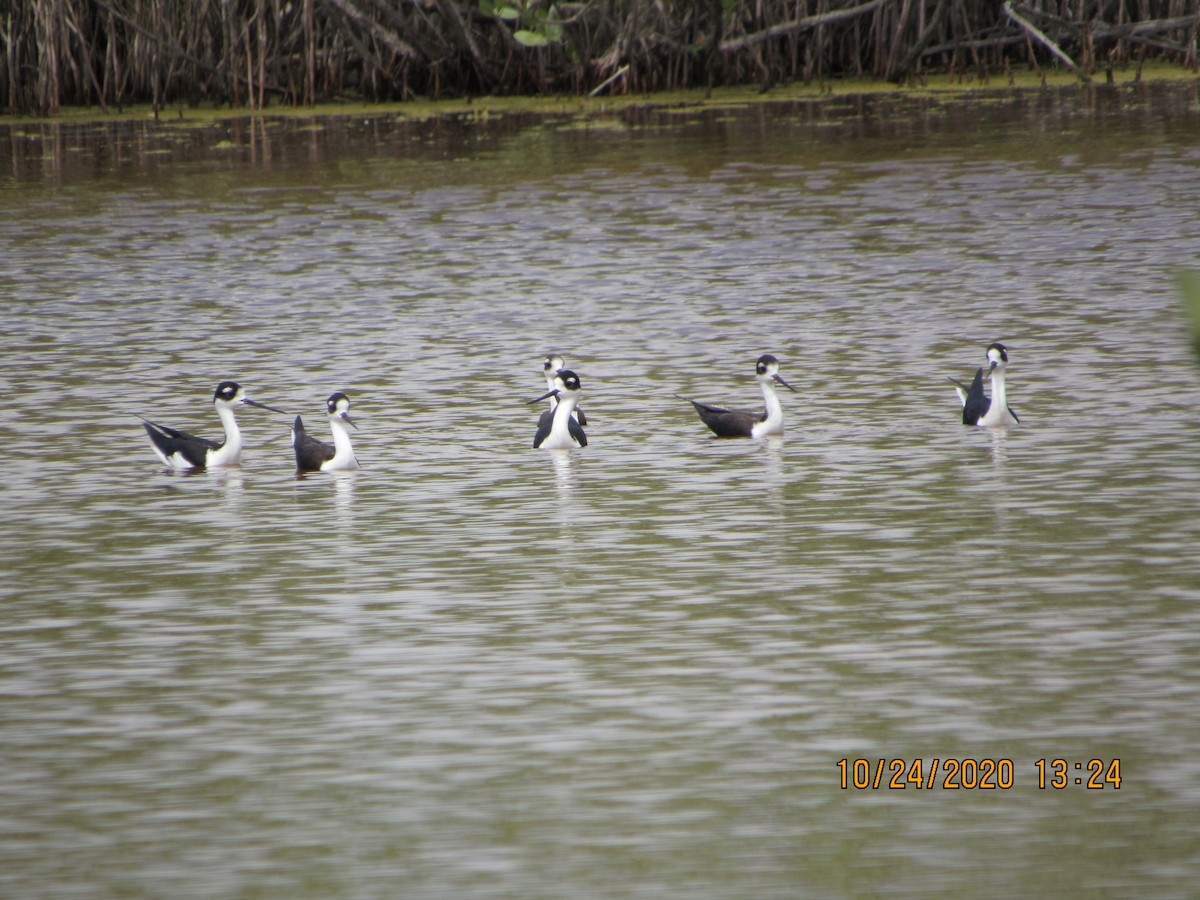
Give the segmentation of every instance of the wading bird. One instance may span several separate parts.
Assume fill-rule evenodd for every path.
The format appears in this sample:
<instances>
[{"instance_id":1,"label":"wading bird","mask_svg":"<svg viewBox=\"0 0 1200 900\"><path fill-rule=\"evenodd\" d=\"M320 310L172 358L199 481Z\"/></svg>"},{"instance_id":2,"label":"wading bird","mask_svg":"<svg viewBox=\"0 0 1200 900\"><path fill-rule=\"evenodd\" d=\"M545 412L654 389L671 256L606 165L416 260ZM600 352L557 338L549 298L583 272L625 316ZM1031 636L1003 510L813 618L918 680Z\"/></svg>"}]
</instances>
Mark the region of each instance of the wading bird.
<instances>
[{"instance_id":1,"label":"wading bird","mask_svg":"<svg viewBox=\"0 0 1200 900\"><path fill-rule=\"evenodd\" d=\"M141 416L154 452L166 466L179 470L239 465L242 439L233 411L243 404L282 413L283 411L249 399L240 385L230 380L219 383L214 393L213 402L225 432L224 440L218 442L159 425Z\"/></svg>"},{"instance_id":2,"label":"wading bird","mask_svg":"<svg viewBox=\"0 0 1200 900\"><path fill-rule=\"evenodd\" d=\"M559 400L554 393L555 388L554 376L558 371L565 368L565 361L563 357L555 352L545 358L543 365L543 370L549 394L549 409L543 412L539 419L539 426L552 415ZM587 419L582 409L577 406L571 414L581 426L587 426Z\"/></svg>"},{"instance_id":3,"label":"wading bird","mask_svg":"<svg viewBox=\"0 0 1200 900\"><path fill-rule=\"evenodd\" d=\"M761 413L730 410L690 400L700 417L715 435L722 438L737 437L759 438L783 433L783 416L782 409L775 387L776 383L796 392L779 374L779 361L773 355L763 354L756 363L756 378L763 392L765 407Z\"/></svg>"},{"instance_id":4,"label":"wading bird","mask_svg":"<svg viewBox=\"0 0 1200 900\"><path fill-rule=\"evenodd\" d=\"M305 430L300 416L296 417L292 428L294 449L298 471L341 471L357 469L359 465L354 455L348 426L358 427L349 416L350 401L346 394L335 391L327 400L327 414L334 442L330 444L310 436Z\"/></svg>"},{"instance_id":5,"label":"wading bird","mask_svg":"<svg viewBox=\"0 0 1200 900\"><path fill-rule=\"evenodd\" d=\"M1001 343L991 343L986 350L988 366L977 369L973 381L969 387L954 379L948 379L956 385L956 391L963 405L962 424L984 427L1015 425L1019 423L1019 418L1006 402L1005 372L1008 361L1007 348ZM992 381L992 395L990 400L985 393L983 383L986 377Z\"/></svg>"},{"instance_id":6,"label":"wading bird","mask_svg":"<svg viewBox=\"0 0 1200 900\"><path fill-rule=\"evenodd\" d=\"M551 390L528 403L537 403L552 396L559 400L551 416L541 419L533 442L533 448L550 449L568 449L587 446L587 438L581 425L572 415L578 403L581 392L581 383L578 375L571 370L559 369L555 374Z\"/></svg>"}]
</instances>

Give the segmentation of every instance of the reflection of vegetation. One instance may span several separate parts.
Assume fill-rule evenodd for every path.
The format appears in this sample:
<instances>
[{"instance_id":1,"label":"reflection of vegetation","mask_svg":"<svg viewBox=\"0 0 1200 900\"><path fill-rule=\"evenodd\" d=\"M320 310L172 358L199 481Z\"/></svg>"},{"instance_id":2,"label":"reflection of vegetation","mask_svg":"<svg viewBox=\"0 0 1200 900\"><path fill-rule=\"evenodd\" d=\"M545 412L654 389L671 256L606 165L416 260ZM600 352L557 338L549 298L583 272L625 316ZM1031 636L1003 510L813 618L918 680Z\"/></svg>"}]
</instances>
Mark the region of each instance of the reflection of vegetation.
<instances>
[{"instance_id":1,"label":"reflection of vegetation","mask_svg":"<svg viewBox=\"0 0 1200 900\"><path fill-rule=\"evenodd\" d=\"M1189 316L1192 328L1192 342L1198 356L1200 356L1200 272L1182 272L1178 277L1178 281L1183 305Z\"/></svg>"}]
</instances>

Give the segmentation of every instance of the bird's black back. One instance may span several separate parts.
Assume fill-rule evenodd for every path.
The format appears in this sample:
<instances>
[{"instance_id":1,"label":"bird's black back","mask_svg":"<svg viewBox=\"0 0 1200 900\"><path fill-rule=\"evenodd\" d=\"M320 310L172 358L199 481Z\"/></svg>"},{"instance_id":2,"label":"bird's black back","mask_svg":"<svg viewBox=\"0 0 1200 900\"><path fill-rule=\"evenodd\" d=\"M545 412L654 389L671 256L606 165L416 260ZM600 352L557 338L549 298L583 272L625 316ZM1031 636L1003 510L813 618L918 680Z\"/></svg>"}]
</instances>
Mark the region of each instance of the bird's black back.
<instances>
[{"instance_id":1,"label":"bird's black back","mask_svg":"<svg viewBox=\"0 0 1200 900\"><path fill-rule=\"evenodd\" d=\"M208 450L217 451L224 445L224 441L216 441L199 437L143 419L144 427L152 443L168 459L177 453L194 467L201 468L206 465Z\"/></svg>"},{"instance_id":2,"label":"bird's black back","mask_svg":"<svg viewBox=\"0 0 1200 900\"><path fill-rule=\"evenodd\" d=\"M336 450L333 445L319 440L307 434L304 428L301 417L297 416L293 425L294 437L293 442L297 468L302 471L320 471L322 464L334 458Z\"/></svg>"},{"instance_id":3,"label":"bird's black back","mask_svg":"<svg viewBox=\"0 0 1200 900\"><path fill-rule=\"evenodd\" d=\"M964 425L976 425L980 419L984 417L990 408L991 401L985 394L983 384L983 368L978 368L970 387L966 389L967 394L963 409L962 420Z\"/></svg>"},{"instance_id":4,"label":"bird's black back","mask_svg":"<svg viewBox=\"0 0 1200 900\"><path fill-rule=\"evenodd\" d=\"M766 418L765 412L761 414L727 409L689 400L702 420L717 437L727 438L736 437L751 437L754 425Z\"/></svg>"}]
</instances>

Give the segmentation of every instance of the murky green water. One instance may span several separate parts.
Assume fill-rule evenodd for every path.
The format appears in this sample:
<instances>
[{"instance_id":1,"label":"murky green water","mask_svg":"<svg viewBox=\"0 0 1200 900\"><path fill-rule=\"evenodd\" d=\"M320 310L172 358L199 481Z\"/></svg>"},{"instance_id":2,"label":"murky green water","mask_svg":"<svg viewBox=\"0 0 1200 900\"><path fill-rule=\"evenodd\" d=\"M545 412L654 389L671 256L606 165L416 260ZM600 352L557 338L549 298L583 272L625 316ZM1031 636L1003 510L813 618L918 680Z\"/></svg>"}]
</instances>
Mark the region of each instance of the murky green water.
<instances>
[{"instance_id":1,"label":"murky green water","mask_svg":"<svg viewBox=\"0 0 1200 900\"><path fill-rule=\"evenodd\" d=\"M1029 93L1015 100L842 102L828 106L632 113L608 122L338 120L314 128L281 123L0 129L0 385L7 400L0 499L0 894L17 897L487 897L1188 896L1200 880L1200 453L1200 369L1190 353L1172 282L1175 267L1200 267L1200 107L1194 87L1166 91ZM154 460L134 414L217 437L211 391L225 377L323 431L321 401L336 388L353 398L361 472L294 478L285 417L246 409L243 469L171 476ZM1011 759L1010 789L877 789L840 789L840 760ZM682 396L754 406L753 360L764 351L783 360L787 438L766 443L713 442ZM559 348L583 378L591 446L571 455L531 450L542 355ZM1003 435L962 428L948 376L969 377L995 339L1010 347L1009 398L1025 424ZM1121 787L1038 789L1036 759L1121 760Z\"/></svg>"}]
</instances>

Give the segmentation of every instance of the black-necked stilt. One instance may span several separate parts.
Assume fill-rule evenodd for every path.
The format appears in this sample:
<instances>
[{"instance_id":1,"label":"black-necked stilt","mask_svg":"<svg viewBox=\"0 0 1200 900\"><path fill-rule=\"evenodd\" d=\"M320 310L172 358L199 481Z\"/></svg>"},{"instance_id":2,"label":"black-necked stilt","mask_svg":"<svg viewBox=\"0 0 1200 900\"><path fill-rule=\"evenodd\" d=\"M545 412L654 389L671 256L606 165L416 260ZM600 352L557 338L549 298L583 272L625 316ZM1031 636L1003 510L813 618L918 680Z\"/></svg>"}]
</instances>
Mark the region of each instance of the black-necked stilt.
<instances>
[{"instance_id":1,"label":"black-necked stilt","mask_svg":"<svg viewBox=\"0 0 1200 900\"><path fill-rule=\"evenodd\" d=\"M549 401L549 409L543 412L539 418L539 426L552 415L558 401L555 391L555 373L565 368L565 359L557 353L553 353L544 358L543 369L547 386ZM582 409L577 406L571 414L582 427L587 425L587 419Z\"/></svg>"},{"instance_id":2,"label":"black-necked stilt","mask_svg":"<svg viewBox=\"0 0 1200 900\"><path fill-rule=\"evenodd\" d=\"M178 470L239 465L242 439L234 414L234 409L243 404L282 413L283 411L249 399L240 385L229 380L219 383L214 393L213 402L224 429L225 439L219 442L199 437L157 424L141 416L153 450L165 465Z\"/></svg>"},{"instance_id":3,"label":"black-necked stilt","mask_svg":"<svg viewBox=\"0 0 1200 900\"><path fill-rule=\"evenodd\" d=\"M528 402L535 403L553 396L559 401L552 415L541 418L533 443L533 448L552 449L567 449L587 446L587 438L581 425L572 415L578 403L581 387L579 376L571 370L559 369L555 372L550 391Z\"/></svg>"},{"instance_id":4,"label":"black-necked stilt","mask_svg":"<svg viewBox=\"0 0 1200 900\"><path fill-rule=\"evenodd\" d=\"M300 416L296 417L293 427L293 445L298 471L341 471L357 469L359 465L354 454L347 425L358 428L349 415L350 401L346 394L336 391L327 399L327 412L334 443L330 444L319 440L306 433Z\"/></svg>"},{"instance_id":5,"label":"black-necked stilt","mask_svg":"<svg viewBox=\"0 0 1200 900\"><path fill-rule=\"evenodd\" d=\"M722 438L741 437L759 438L783 433L783 412L774 386L777 382L795 393L794 388L778 375L779 363L774 355L764 354L756 362L756 379L760 385L764 396L765 408L761 413L734 411L689 400L703 421L717 436Z\"/></svg>"},{"instance_id":6,"label":"black-necked stilt","mask_svg":"<svg viewBox=\"0 0 1200 900\"><path fill-rule=\"evenodd\" d=\"M988 364L987 369L978 368L969 388L955 379L948 379L956 385L956 391L963 405L962 422L966 425L977 425L982 427L1005 426L1019 424L1019 418L1006 402L1005 371L1008 362L1007 349L1002 343L991 343L986 350ZM985 394L983 384L985 377L992 381L992 395L990 399Z\"/></svg>"}]
</instances>

